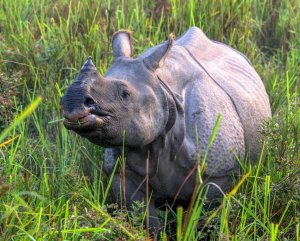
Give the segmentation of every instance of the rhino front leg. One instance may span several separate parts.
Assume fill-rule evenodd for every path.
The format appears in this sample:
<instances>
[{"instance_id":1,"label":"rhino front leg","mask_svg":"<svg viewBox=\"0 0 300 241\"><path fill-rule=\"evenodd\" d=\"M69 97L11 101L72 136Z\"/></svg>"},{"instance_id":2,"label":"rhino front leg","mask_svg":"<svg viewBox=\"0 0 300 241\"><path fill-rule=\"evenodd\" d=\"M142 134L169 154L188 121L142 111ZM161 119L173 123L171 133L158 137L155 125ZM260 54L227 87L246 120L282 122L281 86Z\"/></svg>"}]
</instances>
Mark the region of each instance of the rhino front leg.
<instances>
[{"instance_id":1,"label":"rhino front leg","mask_svg":"<svg viewBox=\"0 0 300 241\"><path fill-rule=\"evenodd\" d=\"M132 181L128 178L126 176L125 181L125 192L126 206L129 210L133 207L132 205L134 201L138 201L147 204L147 201L145 193L141 190L139 189L138 191L138 186ZM153 236L155 240L159 238L159 234L162 229L162 226L157 215L155 208L154 202L155 201L151 200L148 207L149 209L149 231L151 235L152 236ZM122 192L123 188L121 183L123 183L119 174L115 174L112 185L113 193L116 202L120 204L124 204L124 195Z\"/></svg>"}]
</instances>

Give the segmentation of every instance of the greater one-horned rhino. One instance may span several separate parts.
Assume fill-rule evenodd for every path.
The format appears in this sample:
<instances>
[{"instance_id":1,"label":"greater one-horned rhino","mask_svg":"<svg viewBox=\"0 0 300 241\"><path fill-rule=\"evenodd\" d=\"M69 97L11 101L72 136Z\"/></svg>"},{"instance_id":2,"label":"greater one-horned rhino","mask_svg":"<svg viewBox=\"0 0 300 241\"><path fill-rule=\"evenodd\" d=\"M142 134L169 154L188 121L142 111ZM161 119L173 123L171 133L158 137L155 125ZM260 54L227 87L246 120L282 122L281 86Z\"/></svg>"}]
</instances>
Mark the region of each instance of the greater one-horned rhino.
<instances>
[{"instance_id":1,"label":"greater one-horned rhino","mask_svg":"<svg viewBox=\"0 0 300 241\"><path fill-rule=\"evenodd\" d=\"M193 27L180 37L174 40L171 35L168 40L148 50L135 59L132 58L132 39L129 32L121 31L114 34L112 42L114 57L114 61L104 77L99 73L89 57L81 69L77 77L67 90L61 101L65 126L98 145L105 147L104 169L107 174L111 174L117 159L122 151L123 141L126 159L125 174L125 194L127 205L131 205L134 200L145 201L145 191L146 161L148 157L149 193L151 197L149 206L150 216L150 227L156 230L160 225L154 208L168 201L181 205L186 204L190 201L196 181L195 173L191 173L197 163L197 156L199 152L202 160L210 139L217 118L220 113L222 120L214 141L208 152L205 171L202 178L204 182L214 182L226 193L231 189L232 176L239 171L239 161L248 157L252 160L257 160L261 152L260 124L271 116L269 100L262 81L248 60L244 55L222 43L209 40L199 28ZM116 200L120 200L120 174L116 173L113 178L112 188ZM216 186L212 185L208 187L207 198L211 200L222 195Z\"/></svg>"}]
</instances>

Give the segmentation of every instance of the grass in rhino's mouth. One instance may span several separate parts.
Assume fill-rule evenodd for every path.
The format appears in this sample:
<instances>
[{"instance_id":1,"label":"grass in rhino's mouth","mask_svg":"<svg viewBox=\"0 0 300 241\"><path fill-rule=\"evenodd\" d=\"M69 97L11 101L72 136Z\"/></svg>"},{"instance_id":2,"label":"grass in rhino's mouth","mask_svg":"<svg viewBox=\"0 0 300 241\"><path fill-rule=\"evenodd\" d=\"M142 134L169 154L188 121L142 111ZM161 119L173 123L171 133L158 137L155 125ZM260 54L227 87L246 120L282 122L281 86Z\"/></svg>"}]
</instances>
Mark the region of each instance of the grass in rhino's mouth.
<instances>
[{"instance_id":1,"label":"grass in rhino's mouth","mask_svg":"<svg viewBox=\"0 0 300 241\"><path fill-rule=\"evenodd\" d=\"M73 122L66 120L65 121L65 122L71 125L82 125L90 121L87 120L82 122L81 122L78 120L77 122Z\"/></svg>"},{"instance_id":2,"label":"grass in rhino's mouth","mask_svg":"<svg viewBox=\"0 0 300 241\"><path fill-rule=\"evenodd\" d=\"M73 125L84 125L82 124L87 123L87 121L85 122L77 122L79 123L71 122L67 122L68 124Z\"/></svg>"},{"instance_id":3,"label":"grass in rhino's mouth","mask_svg":"<svg viewBox=\"0 0 300 241\"><path fill-rule=\"evenodd\" d=\"M89 116L90 114L87 115L80 118L76 121L72 121L67 118L64 118L64 122L70 125L77 125L75 126L86 124L84 123L90 122Z\"/></svg>"},{"instance_id":4,"label":"grass in rhino's mouth","mask_svg":"<svg viewBox=\"0 0 300 241\"><path fill-rule=\"evenodd\" d=\"M70 129L79 129L83 128L85 129L94 128L97 126L99 127L104 125L108 123L111 117L112 116L106 115L101 115L89 113L89 114L77 120L70 120L66 118L64 119L64 123L67 128Z\"/></svg>"},{"instance_id":5,"label":"grass in rhino's mouth","mask_svg":"<svg viewBox=\"0 0 300 241\"><path fill-rule=\"evenodd\" d=\"M64 122L66 125L73 126L80 126L90 122L91 124L95 118L98 118L94 115L89 113L90 114L86 114L88 115L82 117L77 120L71 120L67 118L64 118Z\"/></svg>"}]
</instances>

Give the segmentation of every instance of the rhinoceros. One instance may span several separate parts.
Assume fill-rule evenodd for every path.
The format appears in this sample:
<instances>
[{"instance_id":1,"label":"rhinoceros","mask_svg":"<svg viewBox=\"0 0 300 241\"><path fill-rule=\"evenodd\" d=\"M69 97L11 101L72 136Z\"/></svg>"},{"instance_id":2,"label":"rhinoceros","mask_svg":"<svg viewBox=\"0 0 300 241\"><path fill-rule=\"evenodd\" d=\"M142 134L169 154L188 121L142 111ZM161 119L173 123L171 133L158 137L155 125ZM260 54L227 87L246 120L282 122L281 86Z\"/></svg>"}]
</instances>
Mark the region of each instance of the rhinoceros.
<instances>
[{"instance_id":1,"label":"rhinoceros","mask_svg":"<svg viewBox=\"0 0 300 241\"><path fill-rule=\"evenodd\" d=\"M146 201L146 193L145 176L148 174L151 197L149 205L150 219L150 227L154 233L161 225L154 208L166 202L174 202L178 205L186 205L191 199L196 181L194 169L198 155L201 161L207 149L217 117L221 114L222 120L213 143L208 150L204 172L202 176L203 183L215 183L225 193L231 189L233 177L240 171L239 162L249 158L254 161L259 158L262 148L260 131L261 123L271 117L269 99L262 81L247 58L240 52L222 43L210 40L198 27L192 27L176 40L170 35L167 40L149 49L136 58L132 58L133 52L131 33L123 29L113 35L112 42L114 61L103 77L100 74L89 57L82 67L74 82L69 86L61 101L65 127L74 131L97 145L105 147L104 171L110 175L119 156L124 151L126 160L125 169L125 195L126 203L129 207L134 201ZM117 171L113 177L112 190L116 201L120 201L121 174ZM208 185L207 200L223 197L221 191L213 185ZM149 164L146 169L147 159Z\"/></svg>"}]
</instances>

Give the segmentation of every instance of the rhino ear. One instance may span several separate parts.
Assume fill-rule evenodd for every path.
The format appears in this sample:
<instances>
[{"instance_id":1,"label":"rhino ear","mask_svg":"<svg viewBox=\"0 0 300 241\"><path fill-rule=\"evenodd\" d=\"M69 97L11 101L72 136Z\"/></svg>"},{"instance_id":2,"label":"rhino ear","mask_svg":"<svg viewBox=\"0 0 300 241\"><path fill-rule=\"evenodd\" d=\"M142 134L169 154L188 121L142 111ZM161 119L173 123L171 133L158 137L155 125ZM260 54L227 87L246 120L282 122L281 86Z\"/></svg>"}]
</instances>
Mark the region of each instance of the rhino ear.
<instances>
[{"instance_id":1,"label":"rhino ear","mask_svg":"<svg viewBox=\"0 0 300 241\"><path fill-rule=\"evenodd\" d=\"M132 40L132 33L128 31L124 30L121 30L113 34L112 40L112 44L114 55L114 59L116 59L120 57L131 57L133 53Z\"/></svg>"},{"instance_id":2,"label":"rhino ear","mask_svg":"<svg viewBox=\"0 0 300 241\"><path fill-rule=\"evenodd\" d=\"M153 71L155 71L157 68L162 66L167 55L173 45L174 39L173 34L170 34L167 41L160 45L148 56L143 59L143 61L147 68L148 68Z\"/></svg>"}]
</instances>

